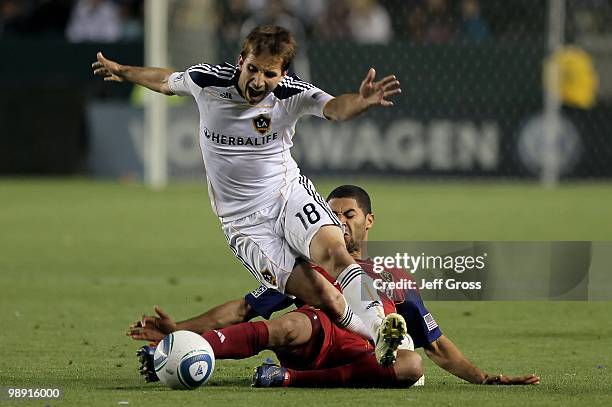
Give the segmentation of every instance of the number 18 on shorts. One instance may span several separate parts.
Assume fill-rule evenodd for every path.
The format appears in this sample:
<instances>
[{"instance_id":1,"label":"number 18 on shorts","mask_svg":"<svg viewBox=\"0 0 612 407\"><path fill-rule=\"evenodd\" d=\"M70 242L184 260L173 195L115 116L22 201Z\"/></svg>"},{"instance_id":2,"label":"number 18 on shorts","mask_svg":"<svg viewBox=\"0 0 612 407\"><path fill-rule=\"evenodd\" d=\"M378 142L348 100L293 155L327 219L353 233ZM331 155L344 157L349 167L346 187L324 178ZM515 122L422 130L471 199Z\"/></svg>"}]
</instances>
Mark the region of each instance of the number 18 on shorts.
<instances>
[{"instance_id":1,"label":"number 18 on shorts","mask_svg":"<svg viewBox=\"0 0 612 407\"><path fill-rule=\"evenodd\" d=\"M341 226L338 219L321 196L316 191L308 178L300 175L287 190L286 200L281 198L273 205L243 218L223 223L223 229L232 251L255 278L268 287L284 292L286 282L298 258L310 259L309 245L313 237L322 226L329 225Z\"/></svg>"}]
</instances>

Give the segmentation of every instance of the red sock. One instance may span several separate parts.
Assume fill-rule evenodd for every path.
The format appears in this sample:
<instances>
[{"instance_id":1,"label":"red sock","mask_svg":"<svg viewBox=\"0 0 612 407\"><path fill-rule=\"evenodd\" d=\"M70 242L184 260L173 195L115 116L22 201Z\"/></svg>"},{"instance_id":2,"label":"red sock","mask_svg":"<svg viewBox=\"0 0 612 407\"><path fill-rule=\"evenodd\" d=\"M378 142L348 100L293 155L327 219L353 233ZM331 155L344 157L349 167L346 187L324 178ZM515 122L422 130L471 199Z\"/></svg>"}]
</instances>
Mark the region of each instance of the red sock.
<instances>
[{"instance_id":1,"label":"red sock","mask_svg":"<svg viewBox=\"0 0 612 407\"><path fill-rule=\"evenodd\" d=\"M382 386L391 387L397 384L396 376L393 367L383 367L378 364L374 355L372 354L363 357L352 363L334 368L304 371L289 369L289 376L288 387L380 387Z\"/></svg>"},{"instance_id":2,"label":"red sock","mask_svg":"<svg viewBox=\"0 0 612 407\"><path fill-rule=\"evenodd\" d=\"M250 357L256 355L261 351L267 347L269 335L267 327L264 322L247 322L225 328L204 333L202 337L208 341L213 349L216 359L241 359Z\"/></svg>"}]
</instances>

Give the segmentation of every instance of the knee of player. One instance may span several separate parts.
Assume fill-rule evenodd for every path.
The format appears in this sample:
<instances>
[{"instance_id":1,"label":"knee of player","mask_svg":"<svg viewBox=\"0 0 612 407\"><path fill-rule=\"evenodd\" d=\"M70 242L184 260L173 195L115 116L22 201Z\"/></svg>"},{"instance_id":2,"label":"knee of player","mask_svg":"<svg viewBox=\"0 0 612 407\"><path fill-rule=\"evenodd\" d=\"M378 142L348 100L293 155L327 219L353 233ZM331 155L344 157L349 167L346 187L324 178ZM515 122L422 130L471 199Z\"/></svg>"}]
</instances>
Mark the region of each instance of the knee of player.
<instances>
[{"instance_id":1,"label":"knee of player","mask_svg":"<svg viewBox=\"0 0 612 407\"><path fill-rule=\"evenodd\" d=\"M302 329L298 321L288 316L279 320L280 324L279 334L282 338L282 345L290 345L299 337L301 329Z\"/></svg>"},{"instance_id":2,"label":"knee of player","mask_svg":"<svg viewBox=\"0 0 612 407\"><path fill-rule=\"evenodd\" d=\"M327 270L331 273L335 271L338 273L343 269L349 265L354 262L352 258L349 254L346 248L344 241L331 244L326 248L327 261L331 264L336 268L336 270Z\"/></svg>"},{"instance_id":3,"label":"knee of player","mask_svg":"<svg viewBox=\"0 0 612 407\"><path fill-rule=\"evenodd\" d=\"M424 373L421 356L417 353L413 351L401 350L398 353L397 359L394 365L395 372L397 381L401 384L410 385L417 381Z\"/></svg>"}]
</instances>

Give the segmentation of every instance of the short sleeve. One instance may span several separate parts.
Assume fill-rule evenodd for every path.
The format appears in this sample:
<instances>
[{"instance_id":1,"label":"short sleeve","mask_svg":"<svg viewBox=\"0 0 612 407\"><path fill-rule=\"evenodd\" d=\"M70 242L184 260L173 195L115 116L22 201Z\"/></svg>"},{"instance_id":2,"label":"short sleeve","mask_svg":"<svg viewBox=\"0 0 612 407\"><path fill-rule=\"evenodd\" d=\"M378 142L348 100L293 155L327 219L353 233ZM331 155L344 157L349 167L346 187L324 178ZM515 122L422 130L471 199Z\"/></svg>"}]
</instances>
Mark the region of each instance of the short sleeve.
<instances>
[{"instance_id":1,"label":"short sleeve","mask_svg":"<svg viewBox=\"0 0 612 407\"><path fill-rule=\"evenodd\" d=\"M245 296L245 300L251 307L257 315L269 320L272 313L282 310L289 307L294 304L294 300L290 297L283 294L276 290L268 288L262 285L255 290L249 293Z\"/></svg>"},{"instance_id":2,"label":"short sleeve","mask_svg":"<svg viewBox=\"0 0 612 407\"><path fill-rule=\"evenodd\" d=\"M183 72L175 72L171 74L168 80L168 86L171 91L175 94L181 96L188 96L193 95L193 90L196 85L192 81L187 71Z\"/></svg>"},{"instance_id":3,"label":"short sleeve","mask_svg":"<svg viewBox=\"0 0 612 407\"><path fill-rule=\"evenodd\" d=\"M325 105L334 97L320 89L315 87L304 92L299 99L299 106L297 106L297 113L298 117L305 115L311 115L325 118L323 111Z\"/></svg>"},{"instance_id":4,"label":"short sleeve","mask_svg":"<svg viewBox=\"0 0 612 407\"><path fill-rule=\"evenodd\" d=\"M232 86L238 68L232 64L226 63L219 65L212 65L203 63L192 66L184 72L176 72L171 74L168 80L168 86L171 91L177 95L184 96L192 95L197 98L203 88L210 86L216 86L225 87Z\"/></svg>"},{"instance_id":5,"label":"short sleeve","mask_svg":"<svg viewBox=\"0 0 612 407\"><path fill-rule=\"evenodd\" d=\"M404 302L396 305L397 312L405 319L408 331L414 342L415 348L420 348L429 345L440 337L442 333L437 323L432 315L426 308L420 296L416 290L406 290L406 298Z\"/></svg>"}]
</instances>

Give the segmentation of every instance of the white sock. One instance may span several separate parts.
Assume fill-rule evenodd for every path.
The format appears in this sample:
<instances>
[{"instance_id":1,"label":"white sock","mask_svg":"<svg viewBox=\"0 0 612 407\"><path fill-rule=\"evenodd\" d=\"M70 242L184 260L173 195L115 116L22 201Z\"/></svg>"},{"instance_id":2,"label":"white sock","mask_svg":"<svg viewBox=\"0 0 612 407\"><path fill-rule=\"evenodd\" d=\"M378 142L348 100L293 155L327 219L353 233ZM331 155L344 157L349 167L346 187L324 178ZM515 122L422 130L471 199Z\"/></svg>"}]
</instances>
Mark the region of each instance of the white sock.
<instances>
[{"instance_id":1,"label":"white sock","mask_svg":"<svg viewBox=\"0 0 612 407\"><path fill-rule=\"evenodd\" d=\"M336 322L337 325L347 330L357 334L364 338L368 340L372 339L370 332L366 328L361 319L352 312L345 299L345 306L343 314Z\"/></svg>"},{"instance_id":2,"label":"white sock","mask_svg":"<svg viewBox=\"0 0 612 407\"><path fill-rule=\"evenodd\" d=\"M354 312L357 317L362 321L367 337L375 339L377 331L381 324L384 317L384 310L379 296L376 290L374 289L372 280L367 276L360 266L356 264L351 264L336 278L340 285L349 308L348 312ZM346 326L348 330L352 319L349 314Z\"/></svg>"}]
</instances>

